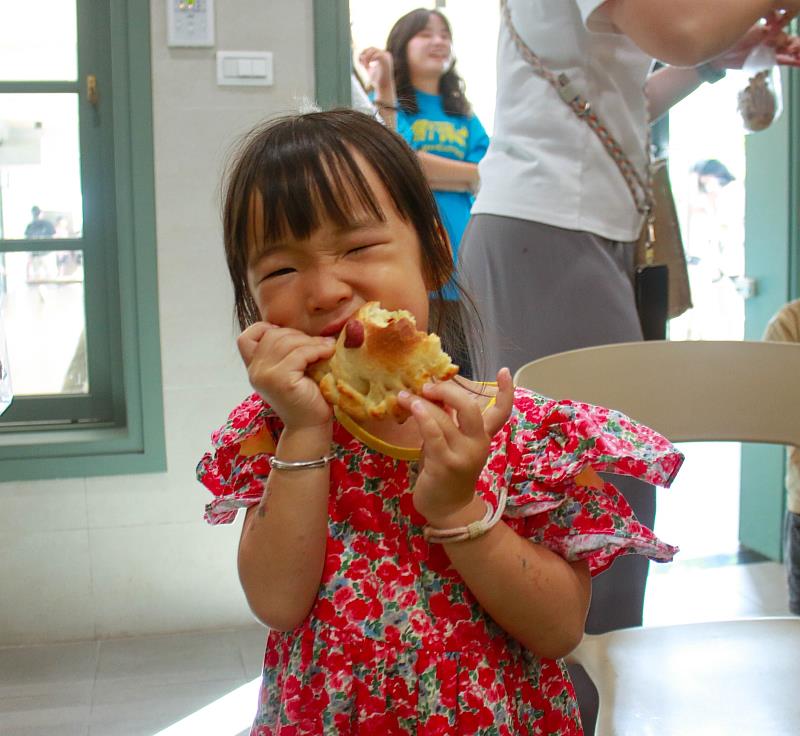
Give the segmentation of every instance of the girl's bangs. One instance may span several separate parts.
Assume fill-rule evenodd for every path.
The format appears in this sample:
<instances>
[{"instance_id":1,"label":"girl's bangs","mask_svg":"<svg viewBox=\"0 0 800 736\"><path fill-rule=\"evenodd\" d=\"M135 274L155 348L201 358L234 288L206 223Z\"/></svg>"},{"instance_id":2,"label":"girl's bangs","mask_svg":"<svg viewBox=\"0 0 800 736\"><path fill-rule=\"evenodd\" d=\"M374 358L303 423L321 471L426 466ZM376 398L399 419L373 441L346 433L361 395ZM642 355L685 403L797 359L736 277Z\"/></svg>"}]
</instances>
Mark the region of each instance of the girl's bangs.
<instances>
[{"instance_id":1,"label":"girl's bangs","mask_svg":"<svg viewBox=\"0 0 800 736\"><path fill-rule=\"evenodd\" d=\"M314 142L306 141L290 150L283 149L280 157L264 162L254 186L260 193L263 216L263 243L272 243L306 239L325 223L332 223L336 228L349 229L368 220L385 221L385 216L372 189L347 145L337 140L320 140L318 136Z\"/></svg>"}]
</instances>

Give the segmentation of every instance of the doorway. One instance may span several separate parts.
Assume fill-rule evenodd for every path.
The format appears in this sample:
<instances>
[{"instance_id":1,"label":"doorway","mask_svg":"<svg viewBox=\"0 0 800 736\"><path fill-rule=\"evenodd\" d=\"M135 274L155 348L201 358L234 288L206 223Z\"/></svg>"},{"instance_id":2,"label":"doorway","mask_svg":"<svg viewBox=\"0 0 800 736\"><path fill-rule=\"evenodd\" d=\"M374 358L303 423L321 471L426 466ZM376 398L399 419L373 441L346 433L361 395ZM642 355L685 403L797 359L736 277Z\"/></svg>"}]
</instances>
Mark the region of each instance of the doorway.
<instances>
[{"instance_id":1,"label":"doorway","mask_svg":"<svg viewBox=\"0 0 800 736\"><path fill-rule=\"evenodd\" d=\"M671 340L740 340L744 338L746 285L745 270L745 219L746 137L736 106L743 75L732 72L714 85L704 84L669 111L669 166L671 183L687 257L693 307L668 325ZM687 460L672 489L658 490L656 534L681 546L680 560L734 560L739 547L739 513L741 444L727 443L685 443L680 446Z\"/></svg>"}]
</instances>

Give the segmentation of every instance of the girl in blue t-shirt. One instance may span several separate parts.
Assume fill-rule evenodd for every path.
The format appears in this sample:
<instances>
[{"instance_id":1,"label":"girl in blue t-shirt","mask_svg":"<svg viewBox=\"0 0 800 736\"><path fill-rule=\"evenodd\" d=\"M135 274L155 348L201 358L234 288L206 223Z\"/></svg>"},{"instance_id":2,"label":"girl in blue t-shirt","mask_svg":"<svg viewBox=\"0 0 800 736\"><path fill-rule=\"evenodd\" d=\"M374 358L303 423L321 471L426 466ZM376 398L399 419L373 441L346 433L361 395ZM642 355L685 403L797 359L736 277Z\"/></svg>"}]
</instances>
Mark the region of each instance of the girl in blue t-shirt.
<instances>
[{"instance_id":1,"label":"girl in blue t-shirt","mask_svg":"<svg viewBox=\"0 0 800 736\"><path fill-rule=\"evenodd\" d=\"M416 152L433 193L456 260L460 242L467 225L479 180L477 165L487 150L489 138L464 93L464 82L456 71L452 50L452 35L450 26L444 15L435 10L417 9L401 17L390 30L385 50L372 47L361 52L360 61L367 70L373 90L372 100L387 124L394 127ZM455 286L447 285L444 309L453 308L458 296ZM464 373L467 357L456 346L447 346L454 353Z\"/></svg>"}]
</instances>

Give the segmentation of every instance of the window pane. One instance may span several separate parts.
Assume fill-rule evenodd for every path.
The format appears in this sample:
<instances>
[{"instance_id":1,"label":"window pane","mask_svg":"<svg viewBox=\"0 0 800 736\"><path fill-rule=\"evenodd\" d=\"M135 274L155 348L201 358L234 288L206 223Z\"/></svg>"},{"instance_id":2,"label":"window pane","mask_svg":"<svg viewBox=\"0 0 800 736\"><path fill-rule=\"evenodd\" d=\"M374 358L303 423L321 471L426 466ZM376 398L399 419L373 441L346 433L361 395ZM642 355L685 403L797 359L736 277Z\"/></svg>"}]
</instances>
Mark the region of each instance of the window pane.
<instances>
[{"instance_id":1,"label":"window pane","mask_svg":"<svg viewBox=\"0 0 800 736\"><path fill-rule=\"evenodd\" d=\"M0 0L0 81L73 81L77 79L77 47L76 0Z\"/></svg>"},{"instance_id":2,"label":"window pane","mask_svg":"<svg viewBox=\"0 0 800 736\"><path fill-rule=\"evenodd\" d=\"M79 237L82 229L82 209L77 94L0 94L0 169L0 238L17 239L36 237L57 237L58 233L68 237Z\"/></svg>"},{"instance_id":3,"label":"window pane","mask_svg":"<svg viewBox=\"0 0 800 736\"><path fill-rule=\"evenodd\" d=\"M9 370L15 396L88 393L85 335L83 264L82 250L32 251L0 254L0 311L5 328Z\"/></svg>"}]
</instances>

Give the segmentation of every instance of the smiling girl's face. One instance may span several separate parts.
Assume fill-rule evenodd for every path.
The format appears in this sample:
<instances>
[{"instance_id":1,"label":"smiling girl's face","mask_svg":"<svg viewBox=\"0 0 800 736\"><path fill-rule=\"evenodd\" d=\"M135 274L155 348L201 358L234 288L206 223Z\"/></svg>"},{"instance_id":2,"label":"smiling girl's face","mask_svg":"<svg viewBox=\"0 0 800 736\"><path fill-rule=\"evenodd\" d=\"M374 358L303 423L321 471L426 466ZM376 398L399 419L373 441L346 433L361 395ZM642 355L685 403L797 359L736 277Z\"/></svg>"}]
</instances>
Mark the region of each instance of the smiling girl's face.
<instances>
[{"instance_id":1,"label":"smiling girl's face","mask_svg":"<svg viewBox=\"0 0 800 736\"><path fill-rule=\"evenodd\" d=\"M412 77L432 76L439 77L446 72L452 60L452 39L450 31L442 18L437 13L431 13L426 26L409 40L406 49L406 54L410 73Z\"/></svg>"},{"instance_id":2,"label":"smiling girl's face","mask_svg":"<svg viewBox=\"0 0 800 736\"><path fill-rule=\"evenodd\" d=\"M364 159L356 154L355 159L383 217L365 207L360 208L356 197L350 197L355 214L351 223L341 226L326 218L306 239L294 239L290 235L273 242L265 242L261 197L251 197L248 237L250 258L247 271L249 288L262 319L278 326L294 328L313 336L337 335L351 316L367 301L378 301L386 310L406 309L414 315L418 329L427 330L429 309L428 294L430 288L423 275L419 237L411 223L401 218L380 179Z\"/></svg>"}]
</instances>

